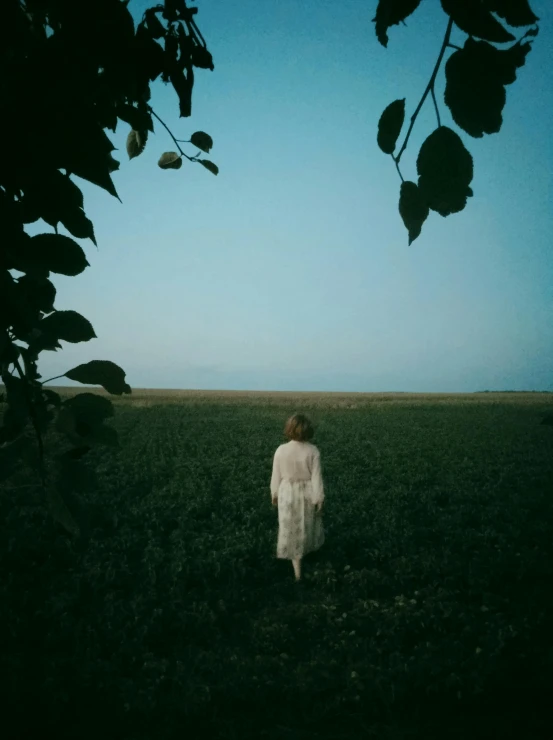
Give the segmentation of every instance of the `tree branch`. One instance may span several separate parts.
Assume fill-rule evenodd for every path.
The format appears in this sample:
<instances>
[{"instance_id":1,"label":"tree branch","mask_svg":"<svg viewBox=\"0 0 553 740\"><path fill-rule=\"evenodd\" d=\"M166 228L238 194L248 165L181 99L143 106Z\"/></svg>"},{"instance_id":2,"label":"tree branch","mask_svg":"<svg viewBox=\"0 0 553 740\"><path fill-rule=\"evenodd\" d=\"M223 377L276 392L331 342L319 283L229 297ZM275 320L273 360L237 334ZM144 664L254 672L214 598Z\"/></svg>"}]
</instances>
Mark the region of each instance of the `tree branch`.
<instances>
[{"instance_id":1,"label":"tree branch","mask_svg":"<svg viewBox=\"0 0 553 740\"><path fill-rule=\"evenodd\" d=\"M47 380L41 382L42 385L45 385L44 384L52 381L58 379L65 377L65 375L62 375L58 376L54 376L54 377Z\"/></svg>"},{"instance_id":2,"label":"tree branch","mask_svg":"<svg viewBox=\"0 0 553 740\"><path fill-rule=\"evenodd\" d=\"M441 122L440 115L437 103L434 86L432 86L431 92L435 110L437 118L438 127L442 126L441 125Z\"/></svg>"},{"instance_id":3,"label":"tree branch","mask_svg":"<svg viewBox=\"0 0 553 740\"><path fill-rule=\"evenodd\" d=\"M193 158L184 153L179 144L179 142L166 124L157 114L152 108L151 106L147 106L149 111L163 126L169 134L176 145L180 155L185 157L190 161L197 161Z\"/></svg>"},{"instance_id":4,"label":"tree branch","mask_svg":"<svg viewBox=\"0 0 553 740\"><path fill-rule=\"evenodd\" d=\"M402 182L404 182L404 178L402 174L399 166L399 162L394 158L395 165Z\"/></svg>"},{"instance_id":5,"label":"tree branch","mask_svg":"<svg viewBox=\"0 0 553 740\"><path fill-rule=\"evenodd\" d=\"M429 93L434 93L434 86L437 75L450 38L454 20L450 17L440 52L429 82L417 107L411 119L411 123L407 132L405 140L398 154L394 159L398 166L402 155L406 148L415 123L418 116Z\"/></svg>"}]
</instances>

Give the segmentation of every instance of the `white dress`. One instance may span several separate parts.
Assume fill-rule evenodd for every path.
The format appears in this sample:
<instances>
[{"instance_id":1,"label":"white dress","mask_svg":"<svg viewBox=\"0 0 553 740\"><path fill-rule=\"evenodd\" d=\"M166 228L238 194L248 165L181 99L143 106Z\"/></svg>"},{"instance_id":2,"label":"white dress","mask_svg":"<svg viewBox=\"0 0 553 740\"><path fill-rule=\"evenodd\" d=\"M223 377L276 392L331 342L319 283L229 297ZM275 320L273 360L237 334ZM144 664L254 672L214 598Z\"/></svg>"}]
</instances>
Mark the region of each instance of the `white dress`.
<instances>
[{"instance_id":1,"label":"white dress","mask_svg":"<svg viewBox=\"0 0 553 740\"><path fill-rule=\"evenodd\" d=\"M274 454L272 475L270 488L272 498L278 497L278 510L279 526L277 546L277 558L290 559L299 559L308 553L319 549L324 542L324 531L321 512L316 512L315 504L324 502L324 490L321 470L320 453L316 446L308 442L291 441L279 446Z\"/></svg>"}]
</instances>

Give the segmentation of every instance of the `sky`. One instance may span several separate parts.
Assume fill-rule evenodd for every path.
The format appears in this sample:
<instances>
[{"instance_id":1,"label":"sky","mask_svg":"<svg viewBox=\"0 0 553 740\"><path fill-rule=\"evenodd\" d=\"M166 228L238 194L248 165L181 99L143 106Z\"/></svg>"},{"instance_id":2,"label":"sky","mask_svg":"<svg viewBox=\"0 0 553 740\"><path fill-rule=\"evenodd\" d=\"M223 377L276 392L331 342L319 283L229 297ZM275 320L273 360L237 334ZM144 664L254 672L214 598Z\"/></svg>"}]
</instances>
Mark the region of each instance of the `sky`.
<instances>
[{"instance_id":1,"label":"sky","mask_svg":"<svg viewBox=\"0 0 553 740\"><path fill-rule=\"evenodd\" d=\"M129 127L121 122L113 139L122 166L113 178L122 202L76 177L85 195L85 208L94 225L99 248L82 241L90 266L78 278L55 277L58 310L76 309L92 322L98 339L41 354L40 370L45 380L91 359L110 359L124 368L131 387L238 390L463 392L510 389L553 390L552 112L551 58L553 9L548 0L532 0L532 7L541 19L540 33L514 85L509 86L501 133L474 140L455 126L443 101L444 69L436 82L442 121L458 132L475 159L474 195L463 212L444 218L432 212L411 248L398 209L400 179L391 160L376 145L376 130L381 111L393 100L404 97L410 118L433 70L447 22L438 0L426 0L405 25L392 27L387 50L377 42L372 21L377 0L277 0L199 0L197 22L214 57L215 71L196 70L192 118L179 119L176 93L160 82L153 85L152 106L180 140L197 130L209 132L215 143L209 157L221 168L217 178L199 165L185 163L179 171L163 171L156 165L160 154L175 147L164 129L157 124L144 154L130 162L124 149ZM405 179L416 179L416 157L421 144L437 125L430 97L419 117L401 164ZM138 19L152 2L132 0L129 7ZM458 31L451 40L461 44L466 36ZM35 223L32 233L51 230Z\"/></svg>"}]
</instances>

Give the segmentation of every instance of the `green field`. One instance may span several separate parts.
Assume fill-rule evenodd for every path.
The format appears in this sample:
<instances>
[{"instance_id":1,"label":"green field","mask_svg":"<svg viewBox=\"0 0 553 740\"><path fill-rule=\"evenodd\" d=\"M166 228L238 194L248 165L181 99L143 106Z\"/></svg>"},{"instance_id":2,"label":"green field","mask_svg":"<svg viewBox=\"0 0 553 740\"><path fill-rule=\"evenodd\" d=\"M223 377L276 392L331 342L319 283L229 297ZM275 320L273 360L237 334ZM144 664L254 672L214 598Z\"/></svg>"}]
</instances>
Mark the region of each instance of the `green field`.
<instances>
[{"instance_id":1,"label":"green field","mask_svg":"<svg viewBox=\"0 0 553 740\"><path fill-rule=\"evenodd\" d=\"M551 394L410 395L406 394L286 394L137 391L119 402L113 423L120 435L121 449L93 450L88 457L89 475L79 491L85 506L75 514L83 526L84 538L74 543L51 521L30 469L18 469L0 488L0 662L3 711L2 736L8 740L50 735L58 740L105 737L134 740L181 738L304 740L479 738L534 740L553 736L553 429L540 424L540 416L553 407ZM291 563L275 560L277 516L268 492L272 458L288 414L301 410L313 417L326 487L325 546L305 559L303 585L295 585Z\"/></svg>"}]
</instances>

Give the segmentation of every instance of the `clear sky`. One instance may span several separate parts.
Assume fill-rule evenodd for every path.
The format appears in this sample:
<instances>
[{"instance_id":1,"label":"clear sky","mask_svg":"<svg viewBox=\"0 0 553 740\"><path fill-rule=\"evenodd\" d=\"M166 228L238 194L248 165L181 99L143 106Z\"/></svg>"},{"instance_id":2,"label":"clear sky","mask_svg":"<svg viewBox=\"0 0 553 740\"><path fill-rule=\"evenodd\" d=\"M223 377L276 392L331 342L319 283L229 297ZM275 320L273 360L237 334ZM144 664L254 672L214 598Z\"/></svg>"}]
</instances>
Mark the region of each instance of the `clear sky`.
<instances>
[{"instance_id":1,"label":"clear sky","mask_svg":"<svg viewBox=\"0 0 553 740\"><path fill-rule=\"evenodd\" d=\"M438 0L426 0L406 26L392 27L387 51L377 42L372 22L377 0L200 0L197 20L214 58L215 72L197 70L192 119L179 119L175 91L157 82L151 102L178 138L187 139L194 130L210 132L216 145L209 156L221 169L217 178L198 165L185 163L180 171L163 171L156 166L161 153L175 148L160 124L141 157L129 162L124 146L129 127L123 122L113 138L122 167L113 177L122 202L81 180L86 209L95 226L99 249L83 242L91 266L78 278L56 277L57 308L78 310L92 322L99 339L43 354L40 367L45 379L91 359L109 359L123 366L131 387L276 390L458 392L491 389L553 390L553 273L551 24L553 13L549 0L532 0L532 7L541 19L541 31L514 85L508 87L502 132L477 140L459 132L475 159L474 195L464 212L444 219L433 212L411 248L397 209L400 181L391 159L380 152L375 141L380 112L395 98L405 97L410 117L433 70L447 22ZM405 178L416 179L415 159L421 143L436 125L430 99L421 113L402 163ZM438 86L443 121L457 130L443 104L443 71ZM139 16L152 2L131 0L130 8Z\"/></svg>"}]
</instances>

